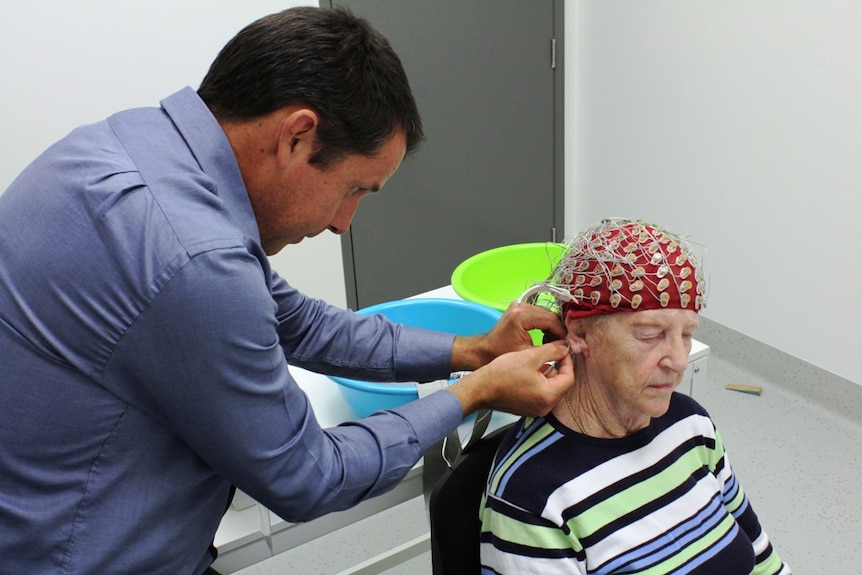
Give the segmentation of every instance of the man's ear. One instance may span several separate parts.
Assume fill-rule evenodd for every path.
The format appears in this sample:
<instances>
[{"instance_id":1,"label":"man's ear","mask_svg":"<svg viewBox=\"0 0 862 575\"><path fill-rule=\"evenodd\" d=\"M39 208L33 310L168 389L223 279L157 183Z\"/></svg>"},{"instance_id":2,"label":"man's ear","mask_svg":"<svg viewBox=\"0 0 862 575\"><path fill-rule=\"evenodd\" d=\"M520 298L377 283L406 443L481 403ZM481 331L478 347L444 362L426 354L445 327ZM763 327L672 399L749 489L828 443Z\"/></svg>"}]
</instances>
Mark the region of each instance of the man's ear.
<instances>
[{"instance_id":1,"label":"man's ear","mask_svg":"<svg viewBox=\"0 0 862 575\"><path fill-rule=\"evenodd\" d=\"M298 157L308 157L312 154L316 137L316 131L319 121L319 117L311 108L300 107L292 110L283 118L279 135L279 147L278 154L281 161Z\"/></svg>"}]
</instances>

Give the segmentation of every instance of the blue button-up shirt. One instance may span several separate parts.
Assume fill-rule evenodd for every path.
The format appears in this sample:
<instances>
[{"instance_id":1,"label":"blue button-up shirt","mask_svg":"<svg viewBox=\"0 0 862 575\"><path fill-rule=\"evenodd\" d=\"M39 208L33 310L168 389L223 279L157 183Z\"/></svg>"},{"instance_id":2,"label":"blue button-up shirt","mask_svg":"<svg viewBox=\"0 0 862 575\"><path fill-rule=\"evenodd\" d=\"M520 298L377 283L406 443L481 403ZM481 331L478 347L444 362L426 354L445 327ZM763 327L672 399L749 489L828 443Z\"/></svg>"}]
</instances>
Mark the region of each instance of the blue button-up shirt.
<instances>
[{"instance_id":1,"label":"blue button-up shirt","mask_svg":"<svg viewBox=\"0 0 862 575\"><path fill-rule=\"evenodd\" d=\"M461 420L461 406L451 392L438 393L400 409L327 430L320 429L307 398L288 373L288 363L324 373L379 379L424 380L447 376L450 369L452 336L396 326L376 317L361 317L300 294L270 269L235 158L220 126L192 89L187 88L164 100L161 107L126 111L71 133L34 161L0 197L0 571L14 573L200 573L212 559L210 547L233 483L290 521L307 520L393 488L431 444L443 438Z\"/></svg>"}]
</instances>

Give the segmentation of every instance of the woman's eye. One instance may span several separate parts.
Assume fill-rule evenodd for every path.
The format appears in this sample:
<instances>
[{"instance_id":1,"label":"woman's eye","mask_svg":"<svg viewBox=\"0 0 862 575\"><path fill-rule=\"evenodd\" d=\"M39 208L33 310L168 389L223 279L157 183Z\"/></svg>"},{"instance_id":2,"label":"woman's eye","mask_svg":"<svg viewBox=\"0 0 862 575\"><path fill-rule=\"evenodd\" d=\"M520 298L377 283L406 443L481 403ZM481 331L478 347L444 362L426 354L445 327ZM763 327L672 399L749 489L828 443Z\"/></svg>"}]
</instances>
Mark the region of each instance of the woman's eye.
<instances>
[{"instance_id":1,"label":"woman's eye","mask_svg":"<svg viewBox=\"0 0 862 575\"><path fill-rule=\"evenodd\" d=\"M640 338L644 340L652 340L661 337L662 333L663 332L641 332L639 335Z\"/></svg>"}]
</instances>

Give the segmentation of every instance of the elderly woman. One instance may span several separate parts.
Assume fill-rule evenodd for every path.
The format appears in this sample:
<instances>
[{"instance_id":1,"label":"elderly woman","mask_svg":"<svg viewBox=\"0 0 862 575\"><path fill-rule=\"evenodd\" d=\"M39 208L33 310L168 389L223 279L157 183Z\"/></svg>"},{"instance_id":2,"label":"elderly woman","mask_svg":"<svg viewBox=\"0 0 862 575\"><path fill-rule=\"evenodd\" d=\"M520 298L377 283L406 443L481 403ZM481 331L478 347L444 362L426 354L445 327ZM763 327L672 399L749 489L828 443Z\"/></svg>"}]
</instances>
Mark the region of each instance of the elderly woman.
<instances>
[{"instance_id":1,"label":"elderly woman","mask_svg":"<svg viewBox=\"0 0 862 575\"><path fill-rule=\"evenodd\" d=\"M609 219L577 236L543 289L552 295L564 321L575 368L575 384L548 416L522 419L502 442L492 469L481 508L482 530L481 558L484 574L671 574L789 574L789 570L773 548L731 468L722 440L707 412L691 398L673 391L681 382L705 294L704 279L688 244L678 235L642 222Z\"/></svg>"}]
</instances>

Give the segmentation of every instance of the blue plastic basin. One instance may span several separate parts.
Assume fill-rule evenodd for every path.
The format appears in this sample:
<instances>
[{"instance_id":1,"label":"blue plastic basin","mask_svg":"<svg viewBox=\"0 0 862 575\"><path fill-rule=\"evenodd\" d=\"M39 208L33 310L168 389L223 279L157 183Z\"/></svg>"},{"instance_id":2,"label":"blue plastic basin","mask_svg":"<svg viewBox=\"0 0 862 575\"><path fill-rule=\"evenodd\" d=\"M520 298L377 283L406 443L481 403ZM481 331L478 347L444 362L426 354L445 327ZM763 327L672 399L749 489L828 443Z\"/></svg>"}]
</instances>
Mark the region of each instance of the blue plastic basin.
<instances>
[{"instance_id":1,"label":"blue plastic basin","mask_svg":"<svg viewBox=\"0 0 862 575\"><path fill-rule=\"evenodd\" d=\"M465 336L485 333L493 327L502 314L497 310L476 303L453 299L417 298L383 303L359 310L355 313L367 315L381 314L393 321L407 325ZM418 398L415 383L403 384L370 382L332 376L329 378L337 383L343 396L358 415L365 417L376 411L395 408Z\"/></svg>"}]
</instances>

